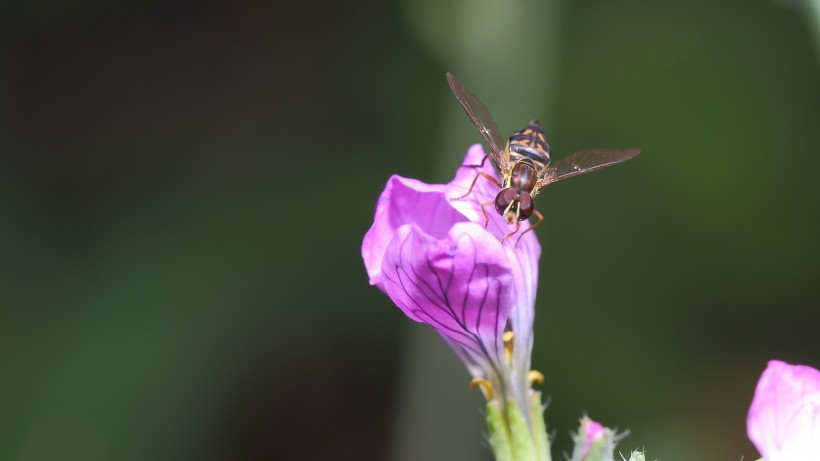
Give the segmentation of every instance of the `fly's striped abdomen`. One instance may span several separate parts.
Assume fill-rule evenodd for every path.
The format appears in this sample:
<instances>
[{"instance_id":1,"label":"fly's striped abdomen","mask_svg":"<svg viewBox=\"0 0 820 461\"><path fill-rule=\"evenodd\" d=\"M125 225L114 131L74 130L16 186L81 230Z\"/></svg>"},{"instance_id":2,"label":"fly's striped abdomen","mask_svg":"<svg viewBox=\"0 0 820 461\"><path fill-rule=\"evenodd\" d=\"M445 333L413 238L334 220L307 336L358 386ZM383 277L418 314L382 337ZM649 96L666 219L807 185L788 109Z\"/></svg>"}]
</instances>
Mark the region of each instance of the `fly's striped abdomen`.
<instances>
[{"instance_id":1,"label":"fly's striped abdomen","mask_svg":"<svg viewBox=\"0 0 820 461\"><path fill-rule=\"evenodd\" d=\"M509 139L508 145L511 156L510 160L513 163L524 158L532 160L539 168L543 168L549 163L550 159L551 150L545 138L543 130L537 120L533 120L524 128L514 133Z\"/></svg>"}]
</instances>

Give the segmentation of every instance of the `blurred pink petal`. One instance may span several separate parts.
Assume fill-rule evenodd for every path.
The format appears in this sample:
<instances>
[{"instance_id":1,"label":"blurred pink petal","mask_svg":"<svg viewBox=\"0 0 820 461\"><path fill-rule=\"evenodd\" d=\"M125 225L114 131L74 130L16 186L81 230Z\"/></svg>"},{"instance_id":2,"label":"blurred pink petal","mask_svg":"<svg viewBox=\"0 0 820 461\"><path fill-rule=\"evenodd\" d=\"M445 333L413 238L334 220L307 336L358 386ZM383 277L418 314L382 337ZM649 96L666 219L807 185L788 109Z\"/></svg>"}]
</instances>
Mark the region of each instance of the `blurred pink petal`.
<instances>
[{"instance_id":1,"label":"blurred pink petal","mask_svg":"<svg viewBox=\"0 0 820 461\"><path fill-rule=\"evenodd\" d=\"M820 371L808 366L788 364L782 361L772 360L758 382L747 420L747 429L748 435L766 461L799 461L820 460Z\"/></svg>"}]
</instances>

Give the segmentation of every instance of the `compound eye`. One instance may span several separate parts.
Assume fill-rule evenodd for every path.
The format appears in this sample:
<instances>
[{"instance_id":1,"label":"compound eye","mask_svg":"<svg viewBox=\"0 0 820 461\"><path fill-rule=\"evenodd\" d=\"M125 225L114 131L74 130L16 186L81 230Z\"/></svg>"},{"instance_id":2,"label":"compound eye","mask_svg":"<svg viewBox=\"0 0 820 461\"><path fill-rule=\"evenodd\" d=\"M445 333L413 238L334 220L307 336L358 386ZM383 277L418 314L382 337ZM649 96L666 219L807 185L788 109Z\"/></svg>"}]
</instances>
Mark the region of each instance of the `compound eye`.
<instances>
[{"instance_id":1,"label":"compound eye","mask_svg":"<svg viewBox=\"0 0 820 461\"><path fill-rule=\"evenodd\" d=\"M495 200L495 206L498 213L503 215L507 209L514 201L518 200L519 192L513 188L508 187L500 191L497 196Z\"/></svg>"},{"instance_id":2,"label":"compound eye","mask_svg":"<svg viewBox=\"0 0 820 461\"><path fill-rule=\"evenodd\" d=\"M519 202L519 213L518 220L521 221L525 220L530 217L532 213L534 208L533 204L533 200L530 194L526 192L521 192L518 198Z\"/></svg>"}]
</instances>

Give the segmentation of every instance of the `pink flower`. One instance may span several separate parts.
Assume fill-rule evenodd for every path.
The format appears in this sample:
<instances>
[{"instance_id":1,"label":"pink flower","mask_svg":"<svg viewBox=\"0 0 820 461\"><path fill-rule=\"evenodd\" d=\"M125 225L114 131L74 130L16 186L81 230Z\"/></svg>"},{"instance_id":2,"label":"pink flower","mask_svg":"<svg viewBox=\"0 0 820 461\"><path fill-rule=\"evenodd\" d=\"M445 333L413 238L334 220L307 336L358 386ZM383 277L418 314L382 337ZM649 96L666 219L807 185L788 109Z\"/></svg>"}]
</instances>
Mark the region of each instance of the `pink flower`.
<instances>
[{"instance_id":1,"label":"pink flower","mask_svg":"<svg viewBox=\"0 0 820 461\"><path fill-rule=\"evenodd\" d=\"M533 231L501 241L512 229L491 205L486 208L489 218L487 229L481 205L495 198L499 188L484 178L479 178L469 195L460 200L451 200L465 195L479 171L498 177L488 159L481 168L461 166L449 184L430 184L397 176L391 177L378 200L373 224L365 236L362 247L362 255L371 283L384 291L404 314L415 321L428 324L440 334L465 364L474 378L488 381L494 394L514 399L525 409L533 338L534 307L540 246ZM468 149L463 165L479 165L486 158L481 146L477 144ZM504 332L513 332L514 347L503 340ZM529 223L522 223L521 232L528 228Z\"/></svg>"},{"instance_id":2,"label":"pink flower","mask_svg":"<svg viewBox=\"0 0 820 461\"><path fill-rule=\"evenodd\" d=\"M615 447L618 441L622 439L626 434L616 434L613 430L606 427L584 415L581 420L578 432L574 437L575 447L572 454L571 461L613 461Z\"/></svg>"},{"instance_id":3,"label":"pink flower","mask_svg":"<svg viewBox=\"0 0 820 461\"><path fill-rule=\"evenodd\" d=\"M820 371L808 366L788 364L782 361L772 360L758 382L747 420L747 429L748 435L766 461L807 461L820 459Z\"/></svg>"},{"instance_id":4,"label":"pink flower","mask_svg":"<svg viewBox=\"0 0 820 461\"><path fill-rule=\"evenodd\" d=\"M581 457L582 459L587 457L594 443L604 440L606 435L604 427L599 423L588 418L584 418L582 421L580 433L583 437L583 443L581 449Z\"/></svg>"}]
</instances>

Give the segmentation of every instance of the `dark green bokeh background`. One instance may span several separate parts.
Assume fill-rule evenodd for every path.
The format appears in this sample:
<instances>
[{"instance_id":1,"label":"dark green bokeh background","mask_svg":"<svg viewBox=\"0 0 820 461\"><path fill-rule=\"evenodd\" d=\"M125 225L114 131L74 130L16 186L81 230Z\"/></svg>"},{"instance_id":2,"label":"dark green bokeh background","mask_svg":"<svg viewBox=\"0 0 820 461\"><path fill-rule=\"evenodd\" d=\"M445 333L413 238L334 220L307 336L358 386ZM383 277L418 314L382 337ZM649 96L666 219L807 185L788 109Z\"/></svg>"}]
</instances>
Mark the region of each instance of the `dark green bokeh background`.
<instances>
[{"instance_id":1,"label":"dark green bokeh background","mask_svg":"<svg viewBox=\"0 0 820 461\"><path fill-rule=\"evenodd\" d=\"M355 3L180 2L10 2L0 7L0 217L0 460L86 460L387 459L395 442L404 356L416 330L378 290L368 285L359 250L377 196L391 173L445 182L468 146L479 139L465 119L457 134L444 129L444 119L459 110L443 79L449 69L466 83L481 80L427 49L412 29L425 20L445 31L455 18L407 18L409 3L366 1ZM533 365L548 377L542 389L553 398L546 417L556 431L556 451L568 450L568 434L584 411L606 424L632 430L621 449L645 447L653 460L757 458L745 435L745 415L758 375L771 357L820 367L818 171L820 167L820 68L809 24L797 8L763 0L667 2L582 0L560 8L560 40L544 112L496 115L504 133L535 117L543 117L556 157L588 147L641 147L643 155L625 165L555 186L538 197L547 221L538 231L543 249ZM528 94L501 81L476 91L491 108ZM441 378L441 388L469 394L465 370ZM479 428L481 399L473 394L475 411L455 417ZM527 73L528 63L497 57L500 68ZM477 431L473 439L452 441L452 450L483 443ZM457 152L441 151L445 138L459 140ZM538 62L544 43L531 43L530 58Z\"/></svg>"}]
</instances>

